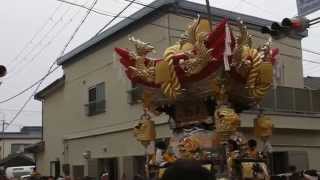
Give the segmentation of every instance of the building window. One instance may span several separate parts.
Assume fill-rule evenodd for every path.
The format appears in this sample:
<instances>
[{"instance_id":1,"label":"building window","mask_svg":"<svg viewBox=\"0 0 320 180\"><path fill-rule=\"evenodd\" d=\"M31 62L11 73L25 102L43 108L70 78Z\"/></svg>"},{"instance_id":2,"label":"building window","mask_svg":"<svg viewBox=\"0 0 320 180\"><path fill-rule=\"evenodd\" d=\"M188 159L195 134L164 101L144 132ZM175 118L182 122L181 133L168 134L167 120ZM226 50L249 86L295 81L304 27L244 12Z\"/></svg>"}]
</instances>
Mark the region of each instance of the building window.
<instances>
[{"instance_id":1,"label":"building window","mask_svg":"<svg viewBox=\"0 0 320 180\"><path fill-rule=\"evenodd\" d=\"M29 145L31 144L11 144L11 153L13 154L17 153L21 153L24 152L24 148Z\"/></svg>"},{"instance_id":2,"label":"building window","mask_svg":"<svg viewBox=\"0 0 320 180\"><path fill-rule=\"evenodd\" d=\"M105 83L100 83L93 87L89 88L88 93L88 104L86 104L87 114L89 116L95 115L98 114L105 112L105 103L106 105L105 96Z\"/></svg>"},{"instance_id":3,"label":"building window","mask_svg":"<svg viewBox=\"0 0 320 180\"><path fill-rule=\"evenodd\" d=\"M143 89L142 87L137 85L137 84L132 83L132 88L128 91L129 95L129 104L137 104L141 102L142 102L143 94Z\"/></svg>"}]
</instances>

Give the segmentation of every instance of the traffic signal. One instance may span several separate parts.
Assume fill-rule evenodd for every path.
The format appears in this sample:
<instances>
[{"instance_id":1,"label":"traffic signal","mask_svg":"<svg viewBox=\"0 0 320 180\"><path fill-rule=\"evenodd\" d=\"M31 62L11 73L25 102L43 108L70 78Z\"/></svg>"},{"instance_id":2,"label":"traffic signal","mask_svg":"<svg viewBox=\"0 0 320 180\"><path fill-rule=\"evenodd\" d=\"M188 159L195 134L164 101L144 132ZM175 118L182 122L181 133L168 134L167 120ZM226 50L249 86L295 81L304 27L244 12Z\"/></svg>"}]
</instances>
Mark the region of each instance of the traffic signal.
<instances>
[{"instance_id":1,"label":"traffic signal","mask_svg":"<svg viewBox=\"0 0 320 180\"><path fill-rule=\"evenodd\" d=\"M270 27L264 26L263 28L262 26L261 32L264 33L270 34L274 39L279 39L289 35L293 33L297 33L306 31L310 26L310 21L304 17L297 17L293 18L284 18L281 23L281 24L276 22L272 23Z\"/></svg>"},{"instance_id":2,"label":"traffic signal","mask_svg":"<svg viewBox=\"0 0 320 180\"><path fill-rule=\"evenodd\" d=\"M298 17L296 18L291 18L293 19L288 18L284 18L282 21L282 26L288 27L290 29L300 32L306 31L310 26L310 22L307 18L303 17Z\"/></svg>"}]
</instances>

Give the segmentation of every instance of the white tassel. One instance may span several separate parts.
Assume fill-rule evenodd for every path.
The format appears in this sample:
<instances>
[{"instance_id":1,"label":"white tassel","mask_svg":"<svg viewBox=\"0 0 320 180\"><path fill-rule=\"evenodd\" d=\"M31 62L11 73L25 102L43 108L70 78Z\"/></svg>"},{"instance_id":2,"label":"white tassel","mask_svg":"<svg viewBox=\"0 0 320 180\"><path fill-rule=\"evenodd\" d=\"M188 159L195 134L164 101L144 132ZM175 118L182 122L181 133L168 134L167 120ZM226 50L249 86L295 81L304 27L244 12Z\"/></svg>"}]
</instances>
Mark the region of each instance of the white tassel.
<instances>
[{"instance_id":1,"label":"white tassel","mask_svg":"<svg viewBox=\"0 0 320 180\"><path fill-rule=\"evenodd\" d=\"M155 141L151 141L147 148L146 152L148 152L146 153L150 155L154 154L156 150L155 149Z\"/></svg>"},{"instance_id":2,"label":"white tassel","mask_svg":"<svg viewBox=\"0 0 320 180\"><path fill-rule=\"evenodd\" d=\"M126 82L125 77L126 79L125 69L120 62L117 57L116 53L114 51L113 56L113 68L116 72L116 79L122 83L125 83Z\"/></svg>"},{"instance_id":3,"label":"white tassel","mask_svg":"<svg viewBox=\"0 0 320 180\"><path fill-rule=\"evenodd\" d=\"M232 55L231 48L231 34L230 29L227 23L225 26L225 42L224 59L224 63L225 71L230 71L229 57L230 56Z\"/></svg>"},{"instance_id":4,"label":"white tassel","mask_svg":"<svg viewBox=\"0 0 320 180\"><path fill-rule=\"evenodd\" d=\"M276 63L273 65L273 87L275 90L278 84L278 62L274 62Z\"/></svg>"}]
</instances>

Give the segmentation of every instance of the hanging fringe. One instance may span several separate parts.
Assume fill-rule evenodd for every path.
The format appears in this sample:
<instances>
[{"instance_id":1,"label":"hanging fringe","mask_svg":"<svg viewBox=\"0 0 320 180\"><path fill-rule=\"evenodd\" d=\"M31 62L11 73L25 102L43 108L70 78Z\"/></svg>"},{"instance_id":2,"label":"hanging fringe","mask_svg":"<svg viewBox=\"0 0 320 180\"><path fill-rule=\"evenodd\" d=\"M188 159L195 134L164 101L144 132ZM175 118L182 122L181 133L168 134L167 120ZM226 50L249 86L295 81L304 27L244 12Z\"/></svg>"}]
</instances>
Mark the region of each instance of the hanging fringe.
<instances>
[{"instance_id":1,"label":"hanging fringe","mask_svg":"<svg viewBox=\"0 0 320 180\"><path fill-rule=\"evenodd\" d=\"M232 55L231 48L231 34L230 29L227 23L225 26L225 44L224 59L224 63L225 71L230 71L229 59L230 58L228 57Z\"/></svg>"}]
</instances>

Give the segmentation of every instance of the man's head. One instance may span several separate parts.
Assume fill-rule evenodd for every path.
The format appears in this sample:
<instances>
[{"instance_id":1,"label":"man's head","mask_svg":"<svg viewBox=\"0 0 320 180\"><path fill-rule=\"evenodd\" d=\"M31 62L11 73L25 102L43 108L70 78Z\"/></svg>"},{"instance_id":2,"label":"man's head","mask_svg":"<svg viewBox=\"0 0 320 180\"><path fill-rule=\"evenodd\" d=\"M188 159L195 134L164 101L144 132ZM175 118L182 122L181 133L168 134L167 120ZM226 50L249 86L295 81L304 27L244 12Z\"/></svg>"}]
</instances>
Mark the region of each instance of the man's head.
<instances>
[{"instance_id":1,"label":"man's head","mask_svg":"<svg viewBox=\"0 0 320 180\"><path fill-rule=\"evenodd\" d=\"M208 180L212 179L210 173L206 168L202 167L200 163L196 161L190 160L179 160L177 161L169 167L167 168L162 177L161 180Z\"/></svg>"},{"instance_id":2,"label":"man's head","mask_svg":"<svg viewBox=\"0 0 320 180\"><path fill-rule=\"evenodd\" d=\"M235 140L229 139L228 141L228 145L229 151L234 151L239 150L239 146Z\"/></svg>"},{"instance_id":3,"label":"man's head","mask_svg":"<svg viewBox=\"0 0 320 180\"><path fill-rule=\"evenodd\" d=\"M253 139L250 139L248 142L248 146L250 150L251 148L251 150L256 148L257 146L257 141Z\"/></svg>"}]
</instances>

